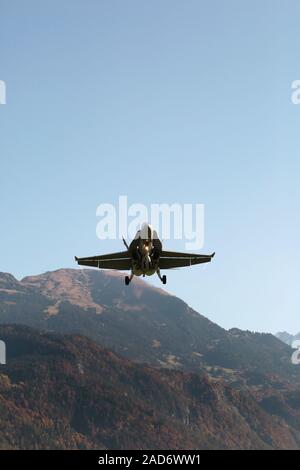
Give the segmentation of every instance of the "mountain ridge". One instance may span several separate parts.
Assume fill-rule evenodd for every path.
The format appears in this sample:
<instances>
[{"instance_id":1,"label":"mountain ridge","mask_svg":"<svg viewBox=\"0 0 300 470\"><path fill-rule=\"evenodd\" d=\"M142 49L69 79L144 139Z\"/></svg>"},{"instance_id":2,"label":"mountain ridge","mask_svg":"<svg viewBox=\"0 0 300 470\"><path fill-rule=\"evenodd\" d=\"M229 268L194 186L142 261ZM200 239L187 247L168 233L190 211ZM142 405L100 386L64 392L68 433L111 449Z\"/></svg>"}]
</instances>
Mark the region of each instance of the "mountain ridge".
<instances>
[{"instance_id":1,"label":"mountain ridge","mask_svg":"<svg viewBox=\"0 0 300 470\"><path fill-rule=\"evenodd\" d=\"M19 325L1 325L0 336L6 341L8 352L8 363L0 369L0 448L19 449L191 449L297 449L300 444L300 429L286 425L285 419L275 417L259 406L255 397L233 389L224 383L213 381L207 374L163 369L156 369L127 360L104 348L87 338L76 335L61 335L43 332Z\"/></svg>"},{"instance_id":2,"label":"mountain ridge","mask_svg":"<svg viewBox=\"0 0 300 470\"><path fill-rule=\"evenodd\" d=\"M21 282L6 274L0 274L0 329L7 324L24 325L39 330L41 335L57 334L85 336L94 343L132 364L130 367L150 368L153 374L190 374L208 378L209 383L219 385L222 390L220 407L226 407L227 394L236 394L240 402L243 398L257 403L251 428L262 411L284 430L286 426L294 437L293 446L298 446L298 431L300 427L300 368L291 363L292 349L273 335L266 333L255 333L234 328L225 330L191 308L181 300L139 280L128 288L124 284L123 276L91 270L61 270L27 277ZM228 427L232 410L224 420ZM264 439L257 445L263 446L268 442ZM282 447L286 445L282 434ZM201 390L205 396L205 385ZM135 379L131 386L136 387ZM217 444L210 441L211 446Z\"/></svg>"},{"instance_id":3,"label":"mountain ridge","mask_svg":"<svg viewBox=\"0 0 300 470\"><path fill-rule=\"evenodd\" d=\"M290 346L292 346L294 341L299 340L300 340L300 332L295 335L293 335L285 331L281 331L283 332L277 332L275 336L282 341Z\"/></svg>"},{"instance_id":4,"label":"mountain ridge","mask_svg":"<svg viewBox=\"0 0 300 470\"><path fill-rule=\"evenodd\" d=\"M261 365L270 372L283 374L287 371L295 373L296 380L300 380L300 374L290 367L290 349L273 336L269 334L247 332L234 328L227 331L192 309L183 301L138 279L129 288L124 285L123 276L119 274L85 269L76 270L68 269L61 269L34 276L26 276L21 282L0 273L0 286L4 276L6 289L0 289L0 323L20 323L37 328L64 333L74 333L83 334L129 359L154 365L174 368L185 368L196 371L215 366L221 369L241 369L245 367L259 371ZM276 360L272 360L273 350L277 356Z\"/></svg>"}]
</instances>

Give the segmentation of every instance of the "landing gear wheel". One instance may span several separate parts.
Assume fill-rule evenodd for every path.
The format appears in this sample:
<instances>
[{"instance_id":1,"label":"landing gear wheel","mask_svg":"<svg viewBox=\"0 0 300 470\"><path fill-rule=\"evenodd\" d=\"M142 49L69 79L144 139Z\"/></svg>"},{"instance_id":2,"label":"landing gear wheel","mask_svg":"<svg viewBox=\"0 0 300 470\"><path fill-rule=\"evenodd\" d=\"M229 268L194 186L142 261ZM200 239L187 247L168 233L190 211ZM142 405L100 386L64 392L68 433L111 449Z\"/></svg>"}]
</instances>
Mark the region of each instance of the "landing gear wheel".
<instances>
[{"instance_id":1,"label":"landing gear wheel","mask_svg":"<svg viewBox=\"0 0 300 470\"><path fill-rule=\"evenodd\" d=\"M130 282L130 280L128 276L125 276L125 285L127 285L128 286Z\"/></svg>"},{"instance_id":2,"label":"landing gear wheel","mask_svg":"<svg viewBox=\"0 0 300 470\"><path fill-rule=\"evenodd\" d=\"M162 283L165 284L167 283L167 279L166 275L163 275L162 278Z\"/></svg>"}]
</instances>

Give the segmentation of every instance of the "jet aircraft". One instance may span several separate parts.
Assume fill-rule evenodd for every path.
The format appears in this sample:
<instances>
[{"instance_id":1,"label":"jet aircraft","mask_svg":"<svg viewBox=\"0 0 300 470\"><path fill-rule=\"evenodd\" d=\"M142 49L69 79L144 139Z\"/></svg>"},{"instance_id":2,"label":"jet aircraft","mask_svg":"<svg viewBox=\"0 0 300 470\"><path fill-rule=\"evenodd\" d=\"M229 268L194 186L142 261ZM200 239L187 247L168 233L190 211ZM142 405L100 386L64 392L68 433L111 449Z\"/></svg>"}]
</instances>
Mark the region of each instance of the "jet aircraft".
<instances>
[{"instance_id":1,"label":"jet aircraft","mask_svg":"<svg viewBox=\"0 0 300 470\"><path fill-rule=\"evenodd\" d=\"M161 270L168 269L177 268L210 262L216 253L210 255L198 254L193 254L181 252L165 251L162 247L162 243L159 239L156 231L149 224L144 223L141 228L136 234L129 246L123 237L123 241L127 250L125 251L110 254L79 258L75 257L76 262L80 265L94 267L103 269L130 270L131 274L125 276L125 284L129 285L134 276L150 276L156 273L164 285L167 281L166 275L161 275Z\"/></svg>"}]
</instances>

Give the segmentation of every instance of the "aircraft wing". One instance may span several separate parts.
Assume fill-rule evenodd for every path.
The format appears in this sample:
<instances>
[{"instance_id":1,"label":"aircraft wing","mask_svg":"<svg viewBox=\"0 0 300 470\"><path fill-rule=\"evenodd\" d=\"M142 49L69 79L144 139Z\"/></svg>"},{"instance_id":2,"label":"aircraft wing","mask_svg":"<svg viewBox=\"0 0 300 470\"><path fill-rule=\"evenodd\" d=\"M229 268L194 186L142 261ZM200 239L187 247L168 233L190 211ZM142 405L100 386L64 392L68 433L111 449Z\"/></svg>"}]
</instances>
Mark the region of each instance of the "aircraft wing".
<instances>
[{"instance_id":1,"label":"aircraft wing","mask_svg":"<svg viewBox=\"0 0 300 470\"><path fill-rule=\"evenodd\" d=\"M127 270L131 270L131 259L127 250L123 252L113 253L111 254L88 257L81 258L75 257L75 259L79 265L94 267L105 269Z\"/></svg>"},{"instance_id":2,"label":"aircraft wing","mask_svg":"<svg viewBox=\"0 0 300 470\"><path fill-rule=\"evenodd\" d=\"M190 266L198 264L210 262L213 257L214 257L215 253L208 255L192 254L180 252L162 251L159 260L159 265L160 269L169 269Z\"/></svg>"}]
</instances>

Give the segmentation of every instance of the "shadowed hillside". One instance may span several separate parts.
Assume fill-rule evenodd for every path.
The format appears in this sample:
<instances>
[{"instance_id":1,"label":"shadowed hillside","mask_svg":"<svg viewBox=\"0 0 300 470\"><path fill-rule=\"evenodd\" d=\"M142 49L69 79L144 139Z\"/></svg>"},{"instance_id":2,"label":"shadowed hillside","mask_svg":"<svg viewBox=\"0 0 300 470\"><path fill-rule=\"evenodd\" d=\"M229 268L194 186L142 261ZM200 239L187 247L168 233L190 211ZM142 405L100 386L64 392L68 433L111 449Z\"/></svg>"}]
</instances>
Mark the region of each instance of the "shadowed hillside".
<instances>
[{"instance_id":1,"label":"shadowed hillside","mask_svg":"<svg viewBox=\"0 0 300 470\"><path fill-rule=\"evenodd\" d=\"M43 448L74 449L84 448L91 449L145 449L266 448L295 448L299 446L300 432L291 427L287 427L283 419L274 418L257 404L254 397L234 390L223 383L216 383L204 373L195 373L153 368L132 363L99 346L87 338L76 336L60 336L38 332L27 327L9 325L0 327L0 337L7 343L8 363L0 368L0 448L39 449Z\"/></svg>"}]
</instances>

